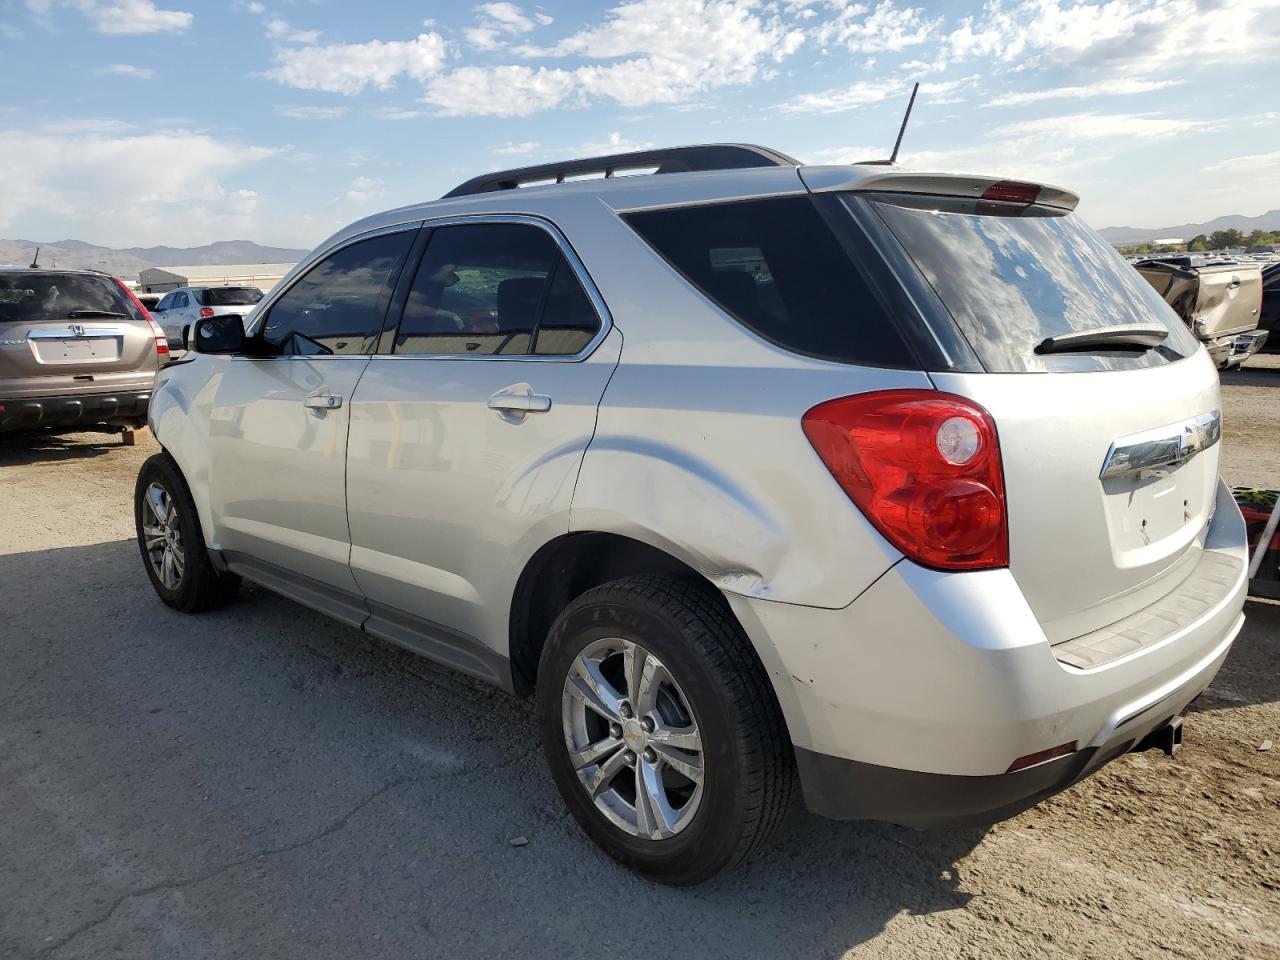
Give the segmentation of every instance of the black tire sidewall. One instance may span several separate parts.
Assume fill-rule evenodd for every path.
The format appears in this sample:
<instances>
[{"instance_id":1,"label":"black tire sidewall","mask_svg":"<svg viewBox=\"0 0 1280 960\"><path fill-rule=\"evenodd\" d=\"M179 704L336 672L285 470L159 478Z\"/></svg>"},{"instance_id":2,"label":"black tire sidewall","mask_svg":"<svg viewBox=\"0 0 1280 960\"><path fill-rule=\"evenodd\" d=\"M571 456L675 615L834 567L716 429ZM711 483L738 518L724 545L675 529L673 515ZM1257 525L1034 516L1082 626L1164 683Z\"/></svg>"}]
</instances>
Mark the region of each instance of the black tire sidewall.
<instances>
[{"instance_id":1,"label":"black tire sidewall","mask_svg":"<svg viewBox=\"0 0 1280 960\"><path fill-rule=\"evenodd\" d=\"M574 816L592 838L614 858L649 878L672 884L697 883L734 859L744 830L743 763L735 732L738 726L728 697L686 634L686 627L654 604L599 598L589 594L569 607L555 625L545 647L537 689L539 727L552 777ZM702 800L692 822L675 836L658 842L631 836L604 817L588 796L570 762L562 726L562 692L565 679L576 656L591 643L602 638L635 640L660 659L679 684L700 731L703 748L704 779Z\"/></svg>"}]
</instances>

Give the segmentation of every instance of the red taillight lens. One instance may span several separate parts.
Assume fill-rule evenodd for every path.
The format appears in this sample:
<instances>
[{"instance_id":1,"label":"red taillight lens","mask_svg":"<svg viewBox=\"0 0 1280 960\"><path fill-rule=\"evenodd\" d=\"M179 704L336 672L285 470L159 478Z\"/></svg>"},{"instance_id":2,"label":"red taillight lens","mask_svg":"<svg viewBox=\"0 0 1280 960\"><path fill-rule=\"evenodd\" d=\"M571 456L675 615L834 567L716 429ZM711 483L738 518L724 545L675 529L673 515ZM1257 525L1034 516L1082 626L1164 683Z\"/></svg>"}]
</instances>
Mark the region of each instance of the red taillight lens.
<instances>
[{"instance_id":1,"label":"red taillight lens","mask_svg":"<svg viewBox=\"0 0 1280 960\"><path fill-rule=\"evenodd\" d=\"M805 434L841 487L878 530L906 556L924 565L945 570L987 569L1008 565L1007 516L997 433L990 415L979 405L958 396L923 390L893 390L836 399L815 406L802 417Z\"/></svg>"},{"instance_id":2,"label":"red taillight lens","mask_svg":"<svg viewBox=\"0 0 1280 960\"><path fill-rule=\"evenodd\" d=\"M214 310L209 307L202 307L199 312L199 318L208 318L214 316Z\"/></svg>"},{"instance_id":3,"label":"red taillight lens","mask_svg":"<svg viewBox=\"0 0 1280 960\"><path fill-rule=\"evenodd\" d=\"M167 337L146 308L127 285L118 278L112 278L146 320L151 328L155 341L157 355L161 357L168 356L169 350Z\"/></svg>"},{"instance_id":4,"label":"red taillight lens","mask_svg":"<svg viewBox=\"0 0 1280 960\"><path fill-rule=\"evenodd\" d=\"M1041 189L1039 185L1012 181L1001 181L993 184L985 190L981 197L982 200L999 201L1026 204L1030 204L1035 202Z\"/></svg>"},{"instance_id":5,"label":"red taillight lens","mask_svg":"<svg viewBox=\"0 0 1280 960\"><path fill-rule=\"evenodd\" d=\"M1023 756L1013 761L1006 772L1010 773L1029 768L1063 756L1076 752L1078 741L1072 741L1058 746Z\"/></svg>"}]
</instances>

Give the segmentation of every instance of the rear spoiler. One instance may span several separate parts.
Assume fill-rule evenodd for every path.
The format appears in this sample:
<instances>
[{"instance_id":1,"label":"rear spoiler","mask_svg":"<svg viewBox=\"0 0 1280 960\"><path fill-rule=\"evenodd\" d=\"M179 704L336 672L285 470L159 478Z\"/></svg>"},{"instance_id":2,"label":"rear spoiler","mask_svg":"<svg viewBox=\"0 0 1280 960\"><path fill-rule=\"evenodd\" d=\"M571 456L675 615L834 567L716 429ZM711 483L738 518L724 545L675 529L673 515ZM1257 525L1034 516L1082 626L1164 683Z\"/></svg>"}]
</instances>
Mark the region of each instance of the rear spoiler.
<instances>
[{"instance_id":1,"label":"rear spoiler","mask_svg":"<svg viewBox=\"0 0 1280 960\"><path fill-rule=\"evenodd\" d=\"M835 166L801 166L798 171L802 181L811 192L858 191L873 191L971 198L977 199L996 185L1022 185L1038 188L1035 203L1070 211L1075 209L1079 201L1078 195L1059 187L982 175L968 175L888 170L876 164Z\"/></svg>"}]
</instances>

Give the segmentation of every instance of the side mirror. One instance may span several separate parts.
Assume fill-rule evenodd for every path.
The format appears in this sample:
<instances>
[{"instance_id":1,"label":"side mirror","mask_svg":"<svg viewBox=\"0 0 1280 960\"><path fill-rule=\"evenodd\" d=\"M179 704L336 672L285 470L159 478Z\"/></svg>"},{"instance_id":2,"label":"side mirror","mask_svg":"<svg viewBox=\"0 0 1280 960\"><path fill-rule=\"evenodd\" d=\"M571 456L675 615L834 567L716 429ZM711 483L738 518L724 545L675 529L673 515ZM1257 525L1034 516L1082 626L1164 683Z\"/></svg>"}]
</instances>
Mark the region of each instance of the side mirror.
<instances>
[{"instance_id":1,"label":"side mirror","mask_svg":"<svg viewBox=\"0 0 1280 960\"><path fill-rule=\"evenodd\" d=\"M228 314L199 319L195 325L192 338L192 347L197 353L214 354L233 354L243 352L245 344L243 320L240 315Z\"/></svg>"}]
</instances>

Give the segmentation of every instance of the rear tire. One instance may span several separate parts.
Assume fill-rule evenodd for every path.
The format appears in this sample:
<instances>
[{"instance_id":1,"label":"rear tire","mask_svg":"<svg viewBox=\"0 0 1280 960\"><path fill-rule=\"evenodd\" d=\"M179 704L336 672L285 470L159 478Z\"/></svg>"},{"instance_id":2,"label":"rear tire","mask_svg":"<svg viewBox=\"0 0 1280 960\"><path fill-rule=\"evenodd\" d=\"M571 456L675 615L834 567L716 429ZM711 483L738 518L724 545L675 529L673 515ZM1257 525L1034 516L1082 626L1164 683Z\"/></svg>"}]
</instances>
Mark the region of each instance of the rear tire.
<instances>
[{"instance_id":1,"label":"rear tire","mask_svg":"<svg viewBox=\"0 0 1280 960\"><path fill-rule=\"evenodd\" d=\"M618 580L590 590L571 602L554 624L540 659L536 696L540 732L552 776L569 809L591 838L615 859L653 881L674 885L694 885L743 860L767 841L790 804L794 782L793 751L772 687L748 640L720 595L698 583L645 575Z\"/></svg>"},{"instance_id":2,"label":"rear tire","mask_svg":"<svg viewBox=\"0 0 1280 960\"><path fill-rule=\"evenodd\" d=\"M194 613L222 606L235 597L240 585L240 577L218 571L210 561L193 499L176 463L168 453L162 452L151 456L141 467L135 487L135 528L144 567L158 596L169 606L183 613Z\"/></svg>"}]
</instances>

